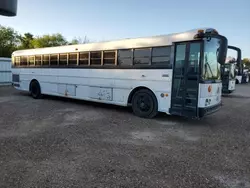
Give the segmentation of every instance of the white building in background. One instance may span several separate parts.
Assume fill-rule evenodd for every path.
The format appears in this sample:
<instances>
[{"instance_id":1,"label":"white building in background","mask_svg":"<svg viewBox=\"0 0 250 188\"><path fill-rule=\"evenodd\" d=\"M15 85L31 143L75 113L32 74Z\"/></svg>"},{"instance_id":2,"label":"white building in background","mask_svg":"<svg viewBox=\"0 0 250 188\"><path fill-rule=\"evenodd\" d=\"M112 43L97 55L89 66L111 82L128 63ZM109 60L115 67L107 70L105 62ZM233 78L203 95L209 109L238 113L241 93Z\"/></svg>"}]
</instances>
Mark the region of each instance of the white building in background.
<instances>
[{"instance_id":1,"label":"white building in background","mask_svg":"<svg viewBox=\"0 0 250 188\"><path fill-rule=\"evenodd\" d=\"M11 85L12 81L11 74L11 58L4 58L0 57L0 85Z\"/></svg>"}]
</instances>

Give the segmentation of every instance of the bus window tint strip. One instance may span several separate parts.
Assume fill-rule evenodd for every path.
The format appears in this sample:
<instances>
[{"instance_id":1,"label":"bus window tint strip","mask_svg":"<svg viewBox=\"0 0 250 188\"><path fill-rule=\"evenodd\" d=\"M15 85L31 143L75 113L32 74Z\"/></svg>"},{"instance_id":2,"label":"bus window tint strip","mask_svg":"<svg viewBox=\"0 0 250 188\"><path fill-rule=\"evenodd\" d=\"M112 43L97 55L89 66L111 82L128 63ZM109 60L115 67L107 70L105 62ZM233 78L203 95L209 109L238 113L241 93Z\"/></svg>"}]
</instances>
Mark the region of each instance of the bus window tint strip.
<instances>
[{"instance_id":1,"label":"bus window tint strip","mask_svg":"<svg viewBox=\"0 0 250 188\"><path fill-rule=\"evenodd\" d=\"M138 58L139 56L139 58L144 57L150 57L151 55L151 49L149 48L145 48L141 49L135 49L134 52L134 58Z\"/></svg>"},{"instance_id":2,"label":"bus window tint strip","mask_svg":"<svg viewBox=\"0 0 250 188\"><path fill-rule=\"evenodd\" d=\"M108 65L109 67L114 66L114 68L125 68L123 67L133 68L135 65L135 68L140 68L140 65L144 66L148 66L165 67L171 67L170 62L171 46L166 46L162 47L143 48L133 49L124 49L108 51L81 52L77 53L76 52L72 53L54 54L50 54L30 56L23 56L14 58L15 63L14 66L20 66L24 67L28 65L33 67L34 65L39 66L38 67L42 65L44 67L50 66L55 68L59 65L68 67L73 66L78 66L84 67L89 66L94 68L98 68L94 66Z\"/></svg>"},{"instance_id":3,"label":"bus window tint strip","mask_svg":"<svg viewBox=\"0 0 250 188\"><path fill-rule=\"evenodd\" d=\"M127 49L123 50L118 50L118 57L121 58L132 58L133 57L133 53L132 49Z\"/></svg>"}]
</instances>

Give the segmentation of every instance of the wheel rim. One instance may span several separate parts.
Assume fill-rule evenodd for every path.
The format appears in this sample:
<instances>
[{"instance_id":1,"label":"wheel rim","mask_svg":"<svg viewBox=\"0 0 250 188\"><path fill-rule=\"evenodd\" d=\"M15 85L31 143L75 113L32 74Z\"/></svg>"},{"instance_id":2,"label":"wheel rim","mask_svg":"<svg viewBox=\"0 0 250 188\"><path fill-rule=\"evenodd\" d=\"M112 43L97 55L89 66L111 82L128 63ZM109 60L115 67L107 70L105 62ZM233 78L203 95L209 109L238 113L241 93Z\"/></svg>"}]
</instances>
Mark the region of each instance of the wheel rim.
<instances>
[{"instance_id":1,"label":"wheel rim","mask_svg":"<svg viewBox=\"0 0 250 188\"><path fill-rule=\"evenodd\" d=\"M142 96L142 94L138 96L138 99L136 105L137 103L137 108L142 112L149 112L152 108L152 100L150 96L143 94Z\"/></svg>"}]
</instances>

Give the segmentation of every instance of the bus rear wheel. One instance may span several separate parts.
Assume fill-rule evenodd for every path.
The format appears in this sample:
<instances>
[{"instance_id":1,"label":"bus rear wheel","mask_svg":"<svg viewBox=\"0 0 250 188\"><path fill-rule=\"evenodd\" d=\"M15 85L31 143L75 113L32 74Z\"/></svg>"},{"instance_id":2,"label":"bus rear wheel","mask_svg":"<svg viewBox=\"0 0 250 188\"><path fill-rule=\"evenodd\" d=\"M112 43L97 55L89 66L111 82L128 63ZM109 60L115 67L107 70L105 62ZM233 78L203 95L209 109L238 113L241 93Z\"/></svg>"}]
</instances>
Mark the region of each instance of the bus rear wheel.
<instances>
[{"instance_id":1,"label":"bus rear wheel","mask_svg":"<svg viewBox=\"0 0 250 188\"><path fill-rule=\"evenodd\" d=\"M157 100L154 94L150 91L146 89L141 89L134 94L132 98L132 107L134 114L140 117L147 118L152 118L156 116L158 112L158 105Z\"/></svg>"},{"instance_id":2,"label":"bus rear wheel","mask_svg":"<svg viewBox=\"0 0 250 188\"><path fill-rule=\"evenodd\" d=\"M37 82L39 81L32 81L30 85L30 90L31 96L35 99L40 99L42 96L40 86L41 85Z\"/></svg>"}]
</instances>

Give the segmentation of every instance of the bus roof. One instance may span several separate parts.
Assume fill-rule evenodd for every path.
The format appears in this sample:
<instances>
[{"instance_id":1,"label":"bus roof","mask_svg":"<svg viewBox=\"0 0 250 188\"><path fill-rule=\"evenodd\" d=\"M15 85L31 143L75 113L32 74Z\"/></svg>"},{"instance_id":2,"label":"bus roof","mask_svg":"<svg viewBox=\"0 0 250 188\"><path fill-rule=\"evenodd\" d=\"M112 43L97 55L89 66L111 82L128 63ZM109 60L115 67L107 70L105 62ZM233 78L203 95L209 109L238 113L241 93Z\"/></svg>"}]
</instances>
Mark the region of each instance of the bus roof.
<instances>
[{"instance_id":1,"label":"bus roof","mask_svg":"<svg viewBox=\"0 0 250 188\"><path fill-rule=\"evenodd\" d=\"M44 54L65 53L71 53L76 52L74 53L85 51L96 51L115 50L119 49L138 48L150 47L159 46L166 46L170 45L174 42L193 40L195 35L197 34L198 30L202 30L211 29L213 28L199 28L201 29L196 29L184 32L165 35L154 36L150 37L136 38L111 41L92 43L82 44L72 45L53 47L41 48L24 50L20 50L13 52L12 56L22 56L39 54Z\"/></svg>"}]
</instances>

